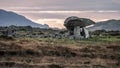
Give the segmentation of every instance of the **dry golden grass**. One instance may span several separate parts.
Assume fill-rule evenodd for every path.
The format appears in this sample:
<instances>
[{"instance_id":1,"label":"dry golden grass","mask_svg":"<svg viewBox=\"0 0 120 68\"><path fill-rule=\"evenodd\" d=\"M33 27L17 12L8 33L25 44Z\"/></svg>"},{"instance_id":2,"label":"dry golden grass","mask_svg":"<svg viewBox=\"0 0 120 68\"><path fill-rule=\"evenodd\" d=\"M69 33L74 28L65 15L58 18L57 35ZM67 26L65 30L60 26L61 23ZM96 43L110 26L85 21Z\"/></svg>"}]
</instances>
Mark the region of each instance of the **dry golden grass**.
<instances>
[{"instance_id":1,"label":"dry golden grass","mask_svg":"<svg viewBox=\"0 0 120 68\"><path fill-rule=\"evenodd\" d=\"M88 42L88 40L84 40L78 41L79 40L73 41L75 40L60 39L62 40L56 39L39 39L21 38L23 39L5 40L0 40L0 68L11 67L11 68L15 67L20 68L20 67L25 68L120 68L120 46L119 42L97 42ZM86 41L87 43L84 42Z\"/></svg>"}]
</instances>

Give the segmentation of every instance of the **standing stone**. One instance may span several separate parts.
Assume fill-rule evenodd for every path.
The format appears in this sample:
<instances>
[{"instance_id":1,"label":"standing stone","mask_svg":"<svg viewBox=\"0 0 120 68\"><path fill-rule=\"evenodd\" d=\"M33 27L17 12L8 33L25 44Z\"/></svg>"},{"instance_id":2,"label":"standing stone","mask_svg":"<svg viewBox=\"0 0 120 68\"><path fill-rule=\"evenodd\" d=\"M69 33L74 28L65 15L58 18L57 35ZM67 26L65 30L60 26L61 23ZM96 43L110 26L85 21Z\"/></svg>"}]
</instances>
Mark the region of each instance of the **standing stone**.
<instances>
[{"instance_id":1,"label":"standing stone","mask_svg":"<svg viewBox=\"0 0 120 68\"><path fill-rule=\"evenodd\" d=\"M64 23L64 26L68 29L69 33L69 37L71 37L71 35L74 39L78 39L89 38L90 37L89 34L88 30L84 27L91 25L96 23L92 21L92 20L84 18L81 18L73 16L68 18L67 18Z\"/></svg>"},{"instance_id":2,"label":"standing stone","mask_svg":"<svg viewBox=\"0 0 120 68\"><path fill-rule=\"evenodd\" d=\"M80 27L78 26L76 27L74 27L74 38L76 39L80 39L81 37L80 31L81 31Z\"/></svg>"},{"instance_id":3,"label":"standing stone","mask_svg":"<svg viewBox=\"0 0 120 68\"><path fill-rule=\"evenodd\" d=\"M89 38L90 37L89 32L86 28L84 28L85 36L86 34L85 38Z\"/></svg>"}]
</instances>

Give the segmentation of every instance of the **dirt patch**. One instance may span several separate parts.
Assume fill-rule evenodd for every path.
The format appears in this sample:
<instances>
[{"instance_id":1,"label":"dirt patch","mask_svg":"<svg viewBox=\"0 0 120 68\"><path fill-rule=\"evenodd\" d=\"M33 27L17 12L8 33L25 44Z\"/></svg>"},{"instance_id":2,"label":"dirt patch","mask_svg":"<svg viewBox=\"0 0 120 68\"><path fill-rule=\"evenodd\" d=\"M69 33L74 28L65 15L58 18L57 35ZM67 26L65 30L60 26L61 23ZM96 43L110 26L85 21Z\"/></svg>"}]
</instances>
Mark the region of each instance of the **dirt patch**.
<instances>
[{"instance_id":1,"label":"dirt patch","mask_svg":"<svg viewBox=\"0 0 120 68\"><path fill-rule=\"evenodd\" d=\"M58 56L67 57L74 57L78 55L73 51L75 50L69 49L71 48L57 46L52 47L48 46L38 46L37 48L42 51L43 55L48 56L56 56L60 57Z\"/></svg>"}]
</instances>

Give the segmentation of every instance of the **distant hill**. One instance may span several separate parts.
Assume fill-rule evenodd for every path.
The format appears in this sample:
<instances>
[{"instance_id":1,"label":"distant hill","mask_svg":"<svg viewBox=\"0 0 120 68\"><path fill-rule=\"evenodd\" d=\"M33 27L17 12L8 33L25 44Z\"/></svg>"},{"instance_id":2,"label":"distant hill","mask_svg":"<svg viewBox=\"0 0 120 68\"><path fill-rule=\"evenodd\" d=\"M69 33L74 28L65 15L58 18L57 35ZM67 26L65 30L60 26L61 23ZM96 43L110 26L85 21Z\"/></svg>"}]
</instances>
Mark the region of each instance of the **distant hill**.
<instances>
[{"instance_id":1,"label":"distant hill","mask_svg":"<svg viewBox=\"0 0 120 68\"><path fill-rule=\"evenodd\" d=\"M113 20L101 21L103 22L98 22L95 24L94 25L94 26L88 28L88 30L92 31L99 30L103 30L112 31L110 30L115 31L120 31L120 20L116 20L112 19Z\"/></svg>"},{"instance_id":2,"label":"distant hill","mask_svg":"<svg viewBox=\"0 0 120 68\"><path fill-rule=\"evenodd\" d=\"M43 24L38 24L30 20L23 16L13 12L7 11L0 9L0 26L8 26L12 25L21 26L28 26L37 27L44 28L48 28L50 27L46 24L42 25Z\"/></svg>"}]
</instances>

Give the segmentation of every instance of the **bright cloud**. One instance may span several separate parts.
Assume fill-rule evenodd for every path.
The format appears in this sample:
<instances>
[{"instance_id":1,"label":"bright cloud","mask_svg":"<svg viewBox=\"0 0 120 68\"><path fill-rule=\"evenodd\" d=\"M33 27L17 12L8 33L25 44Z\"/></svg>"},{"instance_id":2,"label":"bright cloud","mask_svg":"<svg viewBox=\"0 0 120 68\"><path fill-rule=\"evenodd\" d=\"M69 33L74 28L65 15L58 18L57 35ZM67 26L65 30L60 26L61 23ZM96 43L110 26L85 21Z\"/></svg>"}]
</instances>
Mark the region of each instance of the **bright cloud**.
<instances>
[{"instance_id":1,"label":"bright cloud","mask_svg":"<svg viewBox=\"0 0 120 68\"><path fill-rule=\"evenodd\" d=\"M114 10L109 11L105 11L99 10L101 11L15 11L13 12L24 13L53 13L51 14L56 13L54 14L60 13L64 13L62 14L67 13L92 13L90 12L94 13L92 12L105 13L113 13L120 12L120 11L112 11Z\"/></svg>"},{"instance_id":2,"label":"bright cloud","mask_svg":"<svg viewBox=\"0 0 120 68\"><path fill-rule=\"evenodd\" d=\"M34 22L36 22L42 24L49 24L50 27L54 28L55 27L64 28L63 23L64 23L64 19L39 19Z\"/></svg>"}]
</instances>

